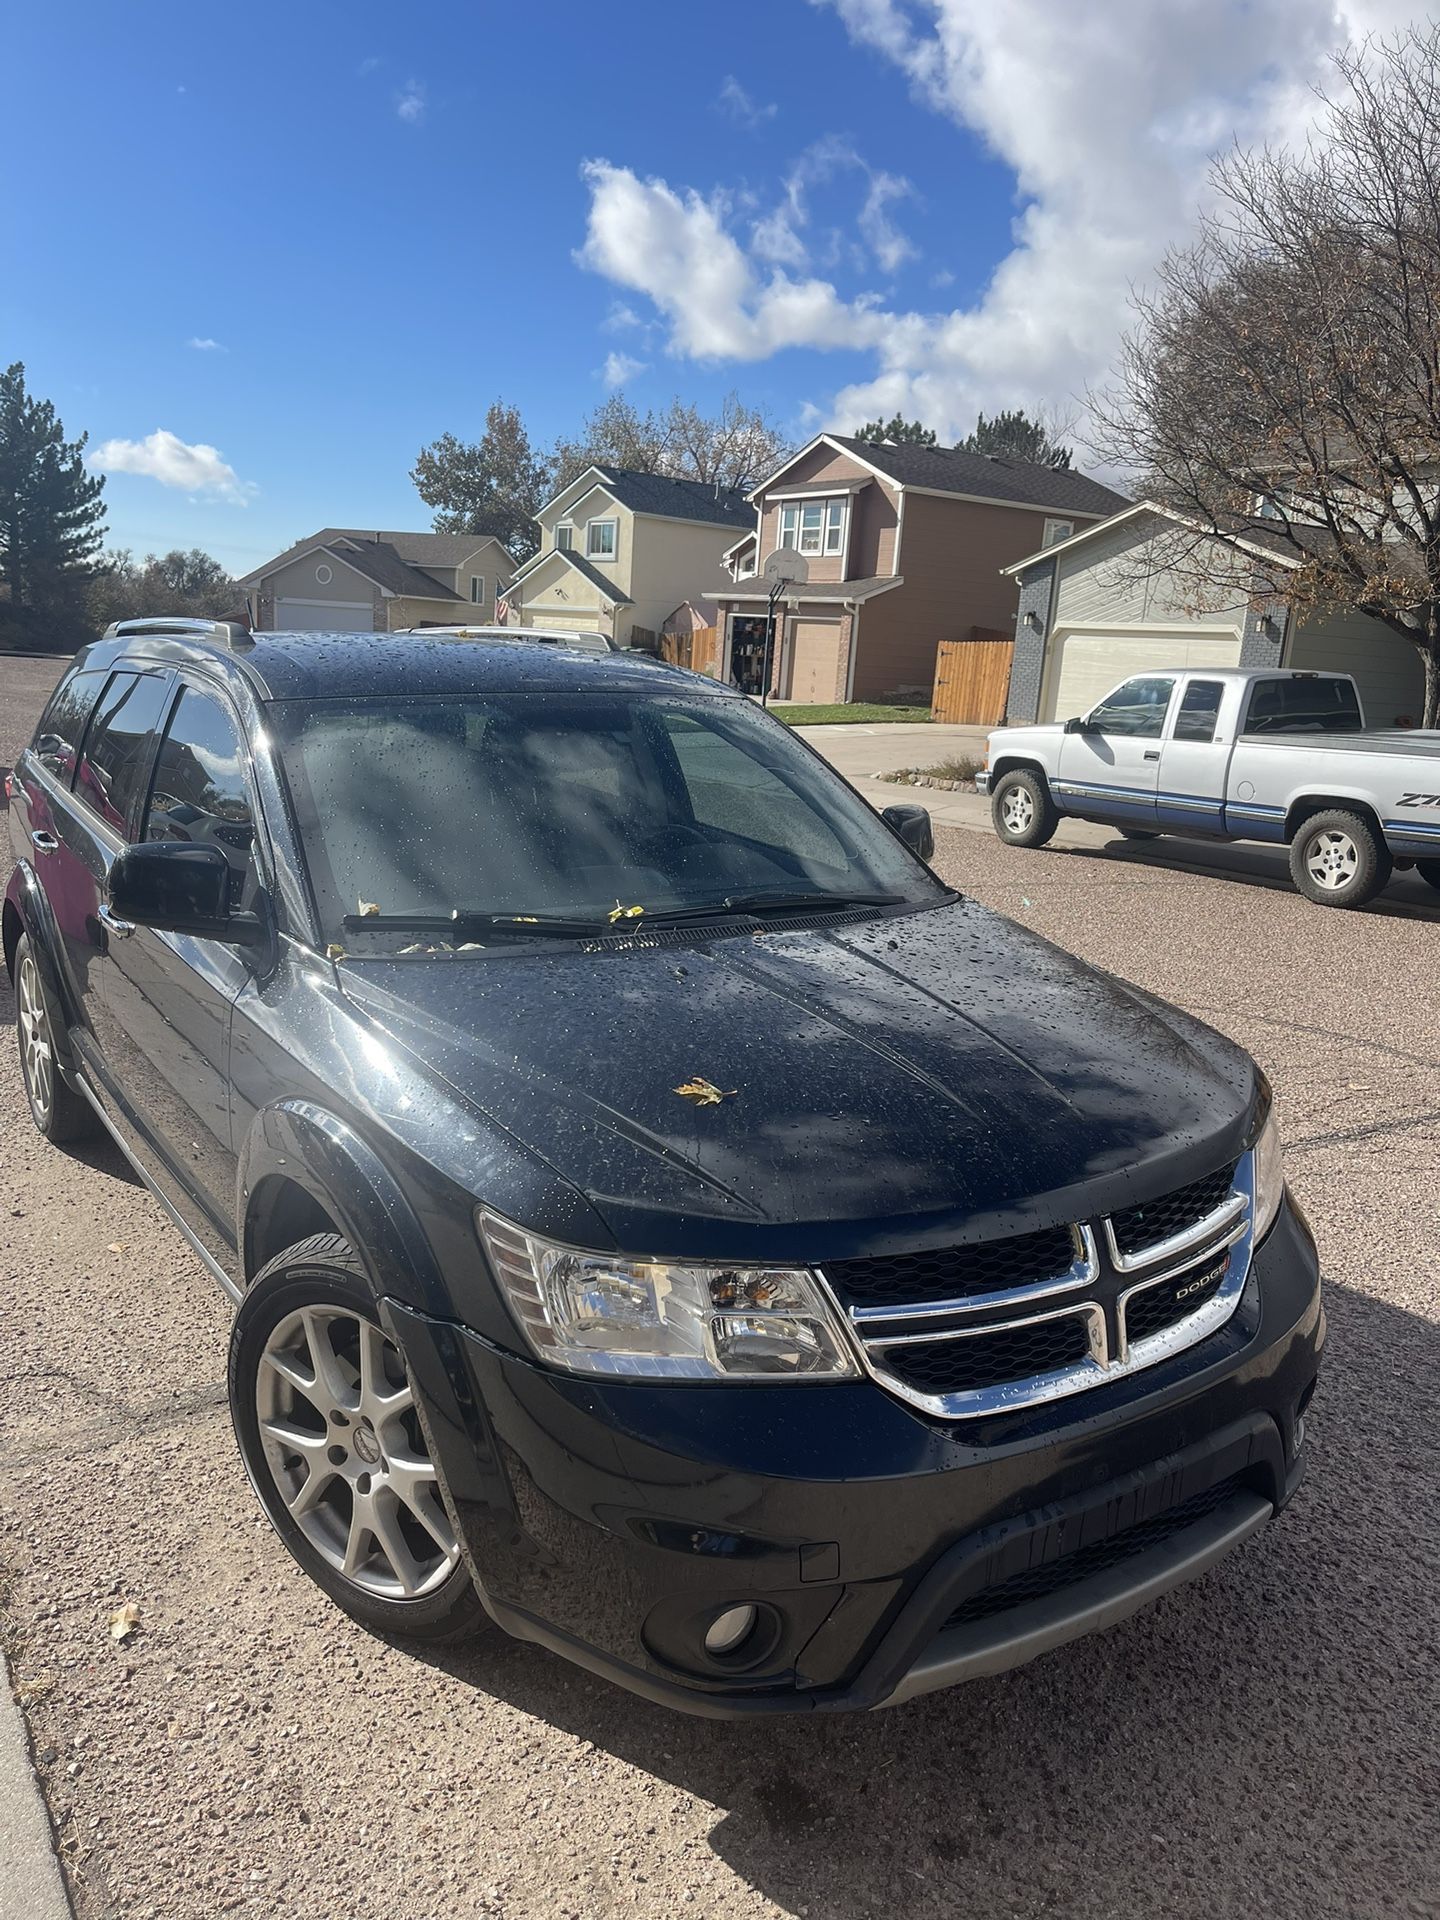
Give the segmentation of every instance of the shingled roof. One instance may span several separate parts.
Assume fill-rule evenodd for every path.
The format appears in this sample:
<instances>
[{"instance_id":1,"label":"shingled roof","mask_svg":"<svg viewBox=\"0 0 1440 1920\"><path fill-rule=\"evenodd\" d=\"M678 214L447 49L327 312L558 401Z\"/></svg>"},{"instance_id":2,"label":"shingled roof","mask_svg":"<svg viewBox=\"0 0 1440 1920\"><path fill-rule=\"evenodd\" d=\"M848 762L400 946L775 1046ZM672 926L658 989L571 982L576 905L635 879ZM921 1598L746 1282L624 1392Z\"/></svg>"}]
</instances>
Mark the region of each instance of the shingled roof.
<instances>
[{"instance_id":1,"label":"shingled roof","mask_svg":"<svg viewBox=\"0 0 1440 1920\"><path fill-rule=\"evenodd\" d=\"M826 440L849 451L900 484L1077 514L1109 516L1131 504L1125 496L1082 473L994 456L964 452L958 448L926 447L910 444L880 444L841 435L825 435Z\"/></svg>"},{"instance_id":2,"label":"shingled roof","mask_svg":"<svg viewBox=\"0 0 1440 1920\"><path fill-rule=\"evenodd\" d=\"M400 562L411 568L458 567L492 536L483 533L461 534L327 527L298 542L242 578L241 585L251 585L318 547L339 548L353 564L356 550L387 546ZM447 589L431 581L428 597L452 597ZM393 590L412 595L422 590L417 586L407 585ZM367 577L379 578L367 570Z\"/></svg>"},{"instance_id":3,"label":"shingled roof","mask_svg":"<svg viewBox=\"0 0 1440 1920\"><path fill-rule=\"evenodd\" d=\"M728 487L595 463L592 468L615 499L632 512L741 528L753 526L754 512L742 488Z\"/></svg>"}]
</instances>

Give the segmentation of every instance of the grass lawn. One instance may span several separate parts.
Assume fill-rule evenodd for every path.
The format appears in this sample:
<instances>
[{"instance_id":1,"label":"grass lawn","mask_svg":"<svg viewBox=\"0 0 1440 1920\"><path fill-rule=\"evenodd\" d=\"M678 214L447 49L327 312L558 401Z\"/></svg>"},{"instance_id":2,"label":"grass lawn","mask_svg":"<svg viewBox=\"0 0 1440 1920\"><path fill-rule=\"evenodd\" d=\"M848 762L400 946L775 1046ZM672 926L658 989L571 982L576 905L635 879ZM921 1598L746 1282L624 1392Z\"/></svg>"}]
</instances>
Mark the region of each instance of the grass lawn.
<instances>
[{"instance_id":1,"label":"grass lawn","mask_svg":"<svg viewBox=\"0 0 1440 1920\"><path fill-rule=\"evenodd\" d=\"M768 710L789 725L798 726L865 723L929 723L932 717L928 708L859 703L820 705L803 705L772 703Z\"/></svg>"}]
</instances>

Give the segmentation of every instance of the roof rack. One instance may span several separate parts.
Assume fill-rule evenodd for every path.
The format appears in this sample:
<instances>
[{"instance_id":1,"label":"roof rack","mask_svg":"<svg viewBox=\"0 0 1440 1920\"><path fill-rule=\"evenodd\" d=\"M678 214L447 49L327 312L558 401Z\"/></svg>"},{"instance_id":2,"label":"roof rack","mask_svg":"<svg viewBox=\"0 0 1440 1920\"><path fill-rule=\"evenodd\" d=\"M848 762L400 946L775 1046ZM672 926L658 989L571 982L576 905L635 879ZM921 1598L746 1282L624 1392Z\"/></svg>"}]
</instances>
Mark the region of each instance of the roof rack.
<instances>
[{"instance_id":1,"label":"roof rack","mask_svg":"<svg viewBox=\"0 0 1440 1920\"><path fill-rule=\"evenodd\" d=\"M254 635L243 622L181 616L157 616L113 622L106 630L106 637L131 637L148 635L186 637L215 640L227 644L233 648L254 645Z\"/></svg>"}]
</instances>

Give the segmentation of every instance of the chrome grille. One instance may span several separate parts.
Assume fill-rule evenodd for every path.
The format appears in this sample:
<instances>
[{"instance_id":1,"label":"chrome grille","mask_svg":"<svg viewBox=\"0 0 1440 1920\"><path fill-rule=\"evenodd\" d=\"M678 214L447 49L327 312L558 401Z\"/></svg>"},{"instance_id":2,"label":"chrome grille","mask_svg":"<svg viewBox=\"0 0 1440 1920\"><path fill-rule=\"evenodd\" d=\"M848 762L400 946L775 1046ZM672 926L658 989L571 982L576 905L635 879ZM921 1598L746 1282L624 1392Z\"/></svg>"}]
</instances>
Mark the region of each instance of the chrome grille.
<instances>
[{"instance_id":1,"label":"chrome grille","mask_svg":"<svg viewBox=\"0 0 1440 1920\"><path fill-rule=\"evenodd\" d=\"M876 1381L926 1412L953 1419L1029 1406L1080 1392L1157 1363L1215 1331L1233 1313L1249 1269L1253 1163L1248 1156L1159 1199L1106 1218L971 1246L836 1262L822 1276L846 1312L866 1366Z\"/></svg>"}]
</instances>

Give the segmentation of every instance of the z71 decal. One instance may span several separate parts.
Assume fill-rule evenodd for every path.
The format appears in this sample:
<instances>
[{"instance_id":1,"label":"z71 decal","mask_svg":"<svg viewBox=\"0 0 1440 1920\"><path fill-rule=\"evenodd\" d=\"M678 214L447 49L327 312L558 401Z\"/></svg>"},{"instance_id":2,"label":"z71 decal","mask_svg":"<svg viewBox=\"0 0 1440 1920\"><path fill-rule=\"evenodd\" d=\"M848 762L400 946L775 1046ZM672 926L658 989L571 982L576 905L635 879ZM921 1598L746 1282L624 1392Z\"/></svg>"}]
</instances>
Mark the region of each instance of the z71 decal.
<instances>
[{"instance_id":1,"label":"z71 decal","mask_svg":"<svg viewBox=\"0 0 1440 1920\"><path fill-rule=\"evenodd\" d=\"M1440 794L1411 792L1403 794L1397 802L1398 806L1412 808L1440 808Z\"/></svg>"}]
</instances>

